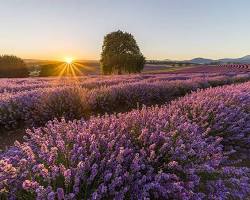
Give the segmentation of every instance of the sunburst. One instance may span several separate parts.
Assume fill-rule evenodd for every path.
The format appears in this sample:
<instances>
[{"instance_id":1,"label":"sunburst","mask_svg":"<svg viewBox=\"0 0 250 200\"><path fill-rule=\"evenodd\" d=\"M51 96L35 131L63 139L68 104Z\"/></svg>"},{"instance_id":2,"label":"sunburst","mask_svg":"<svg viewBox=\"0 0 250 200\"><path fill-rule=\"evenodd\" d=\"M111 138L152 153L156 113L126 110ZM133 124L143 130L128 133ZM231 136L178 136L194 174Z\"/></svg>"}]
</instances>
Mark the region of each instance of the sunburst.
<instances>
[{"instance_id":1,"label":"sunburst","mask_svg":"<svg viewBox=\"0 0 250 200\"><path fill-rule=\"evenodd\" d=\"M65 57L63 63L57 66L56 70L55 74L56 73L58 78L66 77L69 78L78 79L79 76L83 76L84 75L80 68L87 68L89 67L76 62L72 57Z\"/></svg>"}]
</instances>

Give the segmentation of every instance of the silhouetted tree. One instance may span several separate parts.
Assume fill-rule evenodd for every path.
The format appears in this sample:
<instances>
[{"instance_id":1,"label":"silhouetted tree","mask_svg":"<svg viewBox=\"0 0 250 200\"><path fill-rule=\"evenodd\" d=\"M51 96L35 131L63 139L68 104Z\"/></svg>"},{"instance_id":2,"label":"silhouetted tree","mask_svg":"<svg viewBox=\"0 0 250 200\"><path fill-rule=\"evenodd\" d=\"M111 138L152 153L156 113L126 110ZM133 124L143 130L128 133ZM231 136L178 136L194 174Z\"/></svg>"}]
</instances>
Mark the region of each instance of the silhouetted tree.
<instances>
[{"instance_id":1,"label":"silhouetted tree","mask_svg":"<svg viewBox=\"0 0 250 200\"><path fill-rule=\"evenodd\" d=\"M29 76L29 72L25 63L22 59L15 56L9 55L3 55L1 56L0 57L0 78L18 78L27 77Z\"/></svg>"},{"instance_id":2,"label":"silhouetted tree","mask_svg":"<svg viewBox=\"0 0 250 200\"><path fill-rule=\"evenodd\" d=\"M107 34L104 38L104 42L103 43L100 63L101 63L102 70L103 74L109 74L134 73L138 73L142 71L145 63L145 59L140 50L133 36L129 33L118 30L118 31Z\"/></svg>"}]
</instances>

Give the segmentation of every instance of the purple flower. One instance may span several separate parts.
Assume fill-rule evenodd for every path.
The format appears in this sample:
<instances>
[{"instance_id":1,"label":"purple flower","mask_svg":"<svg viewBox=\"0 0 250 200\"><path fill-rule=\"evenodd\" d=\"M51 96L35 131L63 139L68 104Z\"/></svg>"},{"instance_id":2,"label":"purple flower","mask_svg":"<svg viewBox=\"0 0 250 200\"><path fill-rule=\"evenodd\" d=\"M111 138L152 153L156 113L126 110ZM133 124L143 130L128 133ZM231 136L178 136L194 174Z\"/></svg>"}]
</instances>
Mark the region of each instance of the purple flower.
<instances>
[{"instance_id":1,"label":"purple flower","mask_svg":"<svg viewBox=\"0 0 250 200\"><path fill-rule=\"evenodd\" d=\"M49 193L47 198L49 199L47 200L54 200L55 198L55 193L53 192L51 192Z\"/></svg>"},{"instance_id":2,"label":"purple flower","mask_svg":"<svg viewBox=\"0 0 250 200\"><path fill-rule=\"evenodd\" d=\"M58 200L64 200L64 190L61 188L57 188L57 196Z\"/></svg>"}]
</instances>

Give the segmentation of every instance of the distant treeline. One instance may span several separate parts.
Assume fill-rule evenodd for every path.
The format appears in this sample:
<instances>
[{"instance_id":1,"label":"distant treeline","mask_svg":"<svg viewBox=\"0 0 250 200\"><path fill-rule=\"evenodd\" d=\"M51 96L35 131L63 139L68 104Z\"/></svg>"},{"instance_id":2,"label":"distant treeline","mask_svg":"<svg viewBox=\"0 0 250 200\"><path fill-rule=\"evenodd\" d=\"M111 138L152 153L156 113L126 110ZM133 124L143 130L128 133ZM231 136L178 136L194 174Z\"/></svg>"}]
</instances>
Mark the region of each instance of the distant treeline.
<instances>
[{"instance_id":1,"label":"distant treeline","mask_svg":"<svg viewBox=\"0 0 250 200\"><path fill-rule=\"evenodd\" d=\"M3 55L1 56L0 57L0 78L16 78L28 77L29 75L29 71L25 63L22 59L15 56L9 55Z\"/></svg>"},{"instance_id":2,"label":"distant treeline","mask_svg":"<svg viewBox=\"0 0 250 200\"><path fill-rule=\"evenodd\" d=\"M186 66L197 65L199 64L187 62L177 61L160 60L148 60L147 59L146 64L160 65L164 65L177 66Z\"/></svg>"}]
</instances>

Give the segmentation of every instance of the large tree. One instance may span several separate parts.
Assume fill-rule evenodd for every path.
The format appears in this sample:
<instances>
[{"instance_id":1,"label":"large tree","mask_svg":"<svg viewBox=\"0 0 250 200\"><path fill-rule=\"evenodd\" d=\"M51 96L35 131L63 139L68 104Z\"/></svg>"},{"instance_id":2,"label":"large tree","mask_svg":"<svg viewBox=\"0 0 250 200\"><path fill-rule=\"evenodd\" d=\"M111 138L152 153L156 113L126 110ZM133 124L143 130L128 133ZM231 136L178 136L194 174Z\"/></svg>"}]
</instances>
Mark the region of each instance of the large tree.
<instances>
[{"instance_id":1,"label":"large tree","mask_svg":"<svg viewBox=\"0 0 250 200\"><path fill-rule=\"evenodd\" d=\"M102 45L101 61L100 59L103 74L112 74L133 73L138 73L142 71L145 63L145 59L140 50L133 36L129 33L118 30L118 31L107 34L104 38L103 47Z\"/></svg>"},{"instance_id":2,"label":"large tree","mask_svg":"<svg viewBox=\"0 0 250 200\"><path fill-rule=\"evenodd\" d=\"M0 57L0 78L12 78L27 77L29 76L29 72L24 61L22 59L15 56L5 55L1 56Z\"/></svg>"}]
</instances>

